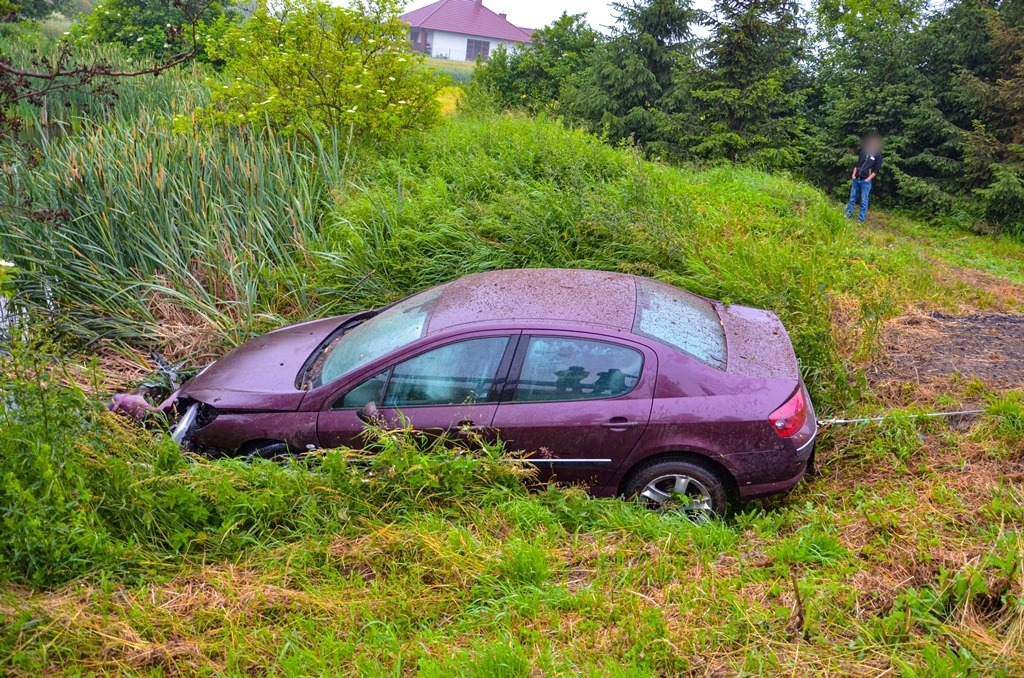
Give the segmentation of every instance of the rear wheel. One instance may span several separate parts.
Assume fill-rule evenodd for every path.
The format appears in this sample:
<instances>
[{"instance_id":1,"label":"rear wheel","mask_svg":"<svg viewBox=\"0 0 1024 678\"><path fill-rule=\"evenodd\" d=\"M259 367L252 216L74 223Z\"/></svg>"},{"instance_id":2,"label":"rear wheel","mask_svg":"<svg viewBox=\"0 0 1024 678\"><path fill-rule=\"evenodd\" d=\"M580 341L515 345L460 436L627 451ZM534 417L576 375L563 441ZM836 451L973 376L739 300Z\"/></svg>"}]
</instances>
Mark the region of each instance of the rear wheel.
<instances>
[{"instance_id":1,"label":"rear wheel","mask_svg":"<svg viewBox=\"0 0 1024 678\"><path fill-rule=\"evenodd\" d=\"M696 461L684 458L664 458L643 464L631 474L624 487L624 497L635 499L659 510L684 512L693 522L702 523L715 517L724 515L728 505L728 494L725 484L715 471Z\"/></svg>"}]
</instances>

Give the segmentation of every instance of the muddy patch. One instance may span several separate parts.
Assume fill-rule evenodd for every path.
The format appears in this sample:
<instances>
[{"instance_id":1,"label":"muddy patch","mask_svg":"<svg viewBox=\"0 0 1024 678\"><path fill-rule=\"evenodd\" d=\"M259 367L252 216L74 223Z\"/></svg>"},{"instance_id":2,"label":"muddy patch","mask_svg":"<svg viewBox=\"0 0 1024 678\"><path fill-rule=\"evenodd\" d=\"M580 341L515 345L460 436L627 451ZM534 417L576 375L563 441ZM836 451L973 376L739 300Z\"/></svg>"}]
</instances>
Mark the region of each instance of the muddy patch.
<instances>
[{"instance_id":1,"label":"muddy patch","mask_svg":"<svg viewBox=\"0 0 1024 678\"><path fill-rule=\"evenodd\" d=\"M998 313L955 315L934 312L927 314L910 314L899 317L888 324L883 335L884 358L868 371L872 382L896 381L922 383L957 375L970 379L978 378L990 386L1000 388L1015 388L1024 386L1024 313Z\"/></svg>"}]
</instances>

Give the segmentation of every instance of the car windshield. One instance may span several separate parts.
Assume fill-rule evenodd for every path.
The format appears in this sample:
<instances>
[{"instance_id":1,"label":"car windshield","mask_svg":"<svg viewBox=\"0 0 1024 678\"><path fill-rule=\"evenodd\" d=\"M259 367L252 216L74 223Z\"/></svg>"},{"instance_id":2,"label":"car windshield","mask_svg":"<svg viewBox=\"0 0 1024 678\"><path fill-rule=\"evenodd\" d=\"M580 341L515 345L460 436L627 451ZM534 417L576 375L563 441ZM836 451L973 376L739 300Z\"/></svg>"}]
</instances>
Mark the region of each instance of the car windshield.
<instances>
[{"instance_id":1,"label":"car windshield","mask_svg":"<svg viewBox=\"0 0 1024 678\"><path fill-rule=\"evenodd\" d=\"M342 328L331 338L312 361L304 380L310 386L315 388L340 378L421 338L425 332L431 308L444 288L434 288L399 302L354 327Z\"/></svg>"},{"instance_id":2,"label":"car windshield","mask_svg":"<svg viewBox=\"0 0 1024 678\"><path fill-rule=\"evenodd\" d=\"M638 305L633 329L635 333L655 340L675 348L709 366L724 370L726 366L726 341L724 329L717 312L709 301L664 283L642 279L638 281Z\"/></svg>"}]
</instances>

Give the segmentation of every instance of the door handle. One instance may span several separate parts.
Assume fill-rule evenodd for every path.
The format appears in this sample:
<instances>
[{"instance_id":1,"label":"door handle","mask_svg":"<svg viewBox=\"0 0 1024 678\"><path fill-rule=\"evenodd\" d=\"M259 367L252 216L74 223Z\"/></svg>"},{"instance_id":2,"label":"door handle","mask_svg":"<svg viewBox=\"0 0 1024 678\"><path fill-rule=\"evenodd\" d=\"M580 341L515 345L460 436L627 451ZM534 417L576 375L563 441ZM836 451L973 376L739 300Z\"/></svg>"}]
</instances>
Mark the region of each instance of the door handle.
<instances>
[{"instance_id":1,"label":"door handle","mask_svg":"<svg viewBox=\"0 0 1024 678\"><path fill-rule=\"evenodd\" d=\"M616 417L609 421L601 424L602 427L613 429L622 429L635 428L639 426L641 422L635 421L629 421L623 418Z\"/></svg>"}]
</instances>

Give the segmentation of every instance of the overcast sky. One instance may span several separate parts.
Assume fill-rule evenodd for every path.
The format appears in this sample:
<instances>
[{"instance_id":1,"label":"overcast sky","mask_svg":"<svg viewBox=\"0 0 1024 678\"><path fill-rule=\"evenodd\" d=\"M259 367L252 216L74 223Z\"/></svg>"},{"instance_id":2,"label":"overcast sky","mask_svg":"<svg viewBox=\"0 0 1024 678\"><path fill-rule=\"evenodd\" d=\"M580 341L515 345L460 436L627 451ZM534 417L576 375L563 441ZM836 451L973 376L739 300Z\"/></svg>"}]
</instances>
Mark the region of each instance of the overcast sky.
<instances>
[{"instance_id":1,"label":"overcast sky","mask_svg":"<svg viewBox=\"0 0 1024 678\"><path fill-rule=\"evenodd\" d=\"M498 13L507 13L510 22L520 27L529 28L539 28L550 24L564 12L572 14L586 14L590 25L600 30L615 23L609 2L605 0L484 0L485 6ZM436 0L410 0L406 9L416 9L433 3ZM713 6L713 0L696 0L695 6L706 8Z\"/></svg>"}]
</instances>

